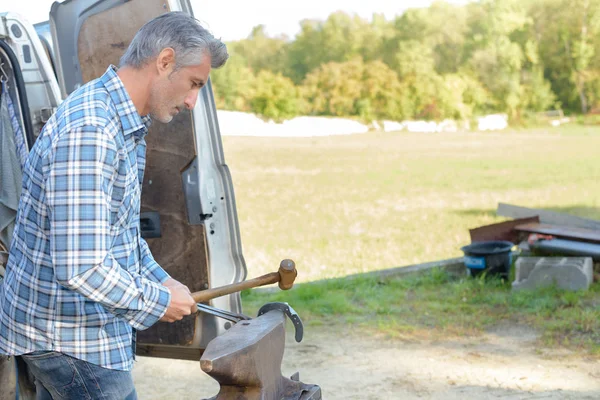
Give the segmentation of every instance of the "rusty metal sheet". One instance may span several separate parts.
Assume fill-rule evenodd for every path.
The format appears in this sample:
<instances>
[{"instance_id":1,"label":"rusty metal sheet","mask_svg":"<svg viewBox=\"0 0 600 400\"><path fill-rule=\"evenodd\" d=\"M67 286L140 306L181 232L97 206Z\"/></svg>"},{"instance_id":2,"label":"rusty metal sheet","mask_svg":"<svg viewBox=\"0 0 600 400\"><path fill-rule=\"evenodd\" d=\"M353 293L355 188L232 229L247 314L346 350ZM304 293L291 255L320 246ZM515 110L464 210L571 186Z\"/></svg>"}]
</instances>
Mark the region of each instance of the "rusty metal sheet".
<instances>
[{"instance_id":1,"label":"rusty metal sheet","mask_svg":"<svg viewBox=\"0 0 600 400\"><path fill-rule=\"evenodd\" d=\"M472 229L469 230L472 243L473 242L486 241L505 240L516 244L519 243L519 233L514 230L515 226L530 223L539 222L539 217L535 216L531 217L517 219L494 224L484 226Z\"/></svg>"}]
</instances>

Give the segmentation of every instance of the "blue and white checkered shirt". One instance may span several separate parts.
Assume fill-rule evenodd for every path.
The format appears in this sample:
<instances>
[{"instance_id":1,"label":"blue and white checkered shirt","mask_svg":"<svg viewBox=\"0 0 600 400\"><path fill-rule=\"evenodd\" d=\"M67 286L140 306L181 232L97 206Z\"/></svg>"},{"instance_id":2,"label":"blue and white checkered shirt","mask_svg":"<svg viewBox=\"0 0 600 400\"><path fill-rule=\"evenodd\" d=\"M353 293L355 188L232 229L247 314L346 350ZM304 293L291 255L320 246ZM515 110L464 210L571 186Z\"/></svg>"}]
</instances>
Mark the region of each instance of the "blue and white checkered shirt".
<instances>
[{"instance_id":1,"label":"blue and white checkered shirt","mask_svg":"<svg viewBox=\"0 0 600 400\"><path fill-rule=\"evenodd\" d=\"M149 328L164 315L170 302L170 292L161 284L170 277L154 260L145 241L140 236L140 208L141 186L145 165L145 139L151 119L139 116L114 67L110 66L103 76L81 87L66 99L47 123L29 154L23 175L22 193L4 281L0 286L0 354L17 355L40 350L54 350L110 369L131 370L134 358L135 331Z\"/></svg>"}]
</instances>

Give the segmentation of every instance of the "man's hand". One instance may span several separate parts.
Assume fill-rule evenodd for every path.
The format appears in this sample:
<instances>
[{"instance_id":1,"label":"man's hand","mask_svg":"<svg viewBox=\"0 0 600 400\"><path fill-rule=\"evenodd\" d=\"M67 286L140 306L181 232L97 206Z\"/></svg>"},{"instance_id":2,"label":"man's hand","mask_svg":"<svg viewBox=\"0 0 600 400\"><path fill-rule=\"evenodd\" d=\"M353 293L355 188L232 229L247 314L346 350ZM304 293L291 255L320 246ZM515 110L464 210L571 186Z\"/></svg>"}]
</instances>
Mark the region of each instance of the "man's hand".
<instances>
[{"instance_id":1,"label":"man's hand","mask_svg":"<svg viewBox=\"0 0 600 400\"><path fill-rule=\"evenodd\" d=\"M181 283L171 278L169 278L163 285L168 288L171 294L171 301L166 313L160 320L164 322L174 322L180 320L185 316L196 312L196 304L191 295L189 288Z\"/></svg>"}]
</instances>

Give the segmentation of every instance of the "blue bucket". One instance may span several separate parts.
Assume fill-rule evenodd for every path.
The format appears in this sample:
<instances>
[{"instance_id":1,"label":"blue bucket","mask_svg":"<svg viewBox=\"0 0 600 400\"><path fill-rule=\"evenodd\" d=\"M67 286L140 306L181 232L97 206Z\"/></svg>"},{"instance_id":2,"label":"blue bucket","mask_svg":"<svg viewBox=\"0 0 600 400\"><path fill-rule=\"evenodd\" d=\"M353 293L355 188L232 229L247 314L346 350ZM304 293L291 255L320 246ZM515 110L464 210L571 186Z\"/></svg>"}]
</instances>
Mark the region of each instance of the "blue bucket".
<instances>
[{"instance_id":1,"label":"blue bucket","mask_svg":"<svg viewBox=\"0 0 600 400\"><path fill-rule=\"evenodd\" d=\"M510 269L512 264L512 248L514 244L508 241L484 241L480 242L475 242L461 248L464 254L464 263L468 270L471 276L477 276L484 273L489 276L498 276L505 279L509 278Z\"/></svg>"}]
</instances>

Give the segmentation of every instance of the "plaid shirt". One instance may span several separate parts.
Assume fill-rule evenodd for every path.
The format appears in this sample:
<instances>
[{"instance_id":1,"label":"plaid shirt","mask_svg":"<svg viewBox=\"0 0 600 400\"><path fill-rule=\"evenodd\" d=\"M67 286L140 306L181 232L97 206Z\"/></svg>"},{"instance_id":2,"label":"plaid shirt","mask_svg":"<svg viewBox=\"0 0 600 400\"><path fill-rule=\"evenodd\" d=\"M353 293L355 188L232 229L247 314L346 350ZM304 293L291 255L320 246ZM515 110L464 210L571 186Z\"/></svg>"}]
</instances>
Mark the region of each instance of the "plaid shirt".
<instances>
[{"instance_id":1,"label":"plaid shirt","mask_svg":"<svg viewBox=\"0 0 600 400\"><path fill-rule=\"evenodd\" d=\"M103 76L81 87L66 99L47 123L28 156L23 177L22 193L4 281L0 286L0 353L15 355L41 350L57 351L111 369L130 370L133 364L135 349L135 329L146 329L156 323L165 313L170 302L170 292L161 284L170 277L154 260L145 241L141 238L139 221L141 189L145 164L145 136L148 130L149 118L139 116L114 67L110 66Z\"/></svg>"}]
</instances>

